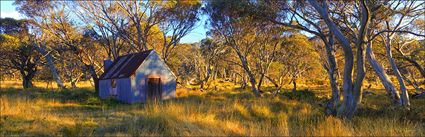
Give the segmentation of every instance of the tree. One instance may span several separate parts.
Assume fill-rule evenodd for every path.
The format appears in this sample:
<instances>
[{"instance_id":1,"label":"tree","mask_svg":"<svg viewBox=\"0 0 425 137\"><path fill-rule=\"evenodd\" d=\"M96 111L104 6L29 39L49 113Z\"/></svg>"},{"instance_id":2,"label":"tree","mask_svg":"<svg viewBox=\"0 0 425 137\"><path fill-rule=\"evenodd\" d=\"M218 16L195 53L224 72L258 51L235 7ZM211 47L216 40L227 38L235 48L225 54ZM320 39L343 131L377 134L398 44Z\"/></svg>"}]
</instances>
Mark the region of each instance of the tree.
<instances>
[{"instance_id":1,"label":"tree","mask_svg":"<svg viewBox=\"0 0 425 137\"><path fill-rule=\"evenodd\" d=\"M34 48L41 54L45 57L47 64L46 64L50 70L52 75L56 81L57 84L59 88L65 88L65 87L56 67L54 63L54 59L48 50L48 48L46 45L45 38L46 40L46 34L44 30L46 28L46 24L50 21L46 19L50 16L49 13L53 12L54 5L47 1L38 1L34 0L28 1L16 0L14 4L18 6L18 8L19 12L25 15L29 18L29 24L34 27L31 29L38 30L33 32L37 34L31 34L35 36L36 36L33 42Z\"/></svg>"},{"instance_id":2,"label":"tree","mask_svg":"<svg viewBox=\"0 0 425 137\"><path fill-rule=\"evenodd\" d=\"M50 17L52 21L48 24L45 25L49 26L45 30L49 35L51 39L50 43L54 43L55 47L53 49L59 53L68 54L72 57L62 58L61 59L62 62L70 62L67 64L63 63L64 71L68 70L77 68L84 67L86 71L90 74L94 82L95 90L98 91L99 87L97 70L103 68L98 63L103 61L95 58L100 56L95 54L99 51L95 48L94 44L97 35L93 34L92 31L86 29L83 32L79 31L82 28L78 28L75 22L72 21L71 15L70 11L65 10L66 3L62 3L61 8L58 9L57 12L52 12ZM78 74L73 77L69 71L66 76L70 77L71 85L75 86L75 82L80 78L82 73ZM74 59L73 61L69 61L70 59Z\"/></svg>"},{"instance_id":3,"label":"tree","mask_svg":"<svg viewBox=\"0 0 425 137\"><path fill-rule=\"evenodd\" d=\"M333 34L325 25L313 7L307 3L303 2L283 1L259 1L251 4L255 6L255 10L251 10L258 18L262 18L271 22L282 26L287 27L306 32L312 34L321 39L325 46L328 68L327 66L327 70L332 91L332 97L327 106L327 110L332 114L336 114L336 109L339 104L340 96L338 80L338 69L336 57L336 50L334 38Z\"/></svg>"},{"instance_id":4,"label":"tree","mask_svg":"<svg viewBox=\"0 0 425 137\"><path fill-rule=\"evenodd\" d=\"M235 52L239 62L231 61L241 67L248 78L252 91L255 95L260 96L259 87L256 77L259 73L263 78L267 69L268 71L268 66L275 57L265 57L265 55L272 55L272 52L267 52L270 54L265 54L261 53L277 46L276 42L282 34L283 28L274 24L261 20L249 14L252 7L246 2L213 1L208 1L204 10L207 15L209 15L209 26L211 27L210 34L222 40L224 44L230 48ZM256 65L252 64L256 61L265 62ZM254 52L262 54L255 55ZM268 46L272 48L264 48ZM278 31L271 31L273 30L280 30ZM255 70L259 68L262 70Z\"/></svg>"},{"instance_id":5,"label":"tree","mask_svg":"<svg viewBox=\"0 0 425 137\"><path fill-rule=\"evenodd\" d=\"M360 2L359 6L358 17L360 17L359 24L358 33L350 34L355 37L355 46L357 50L356 53L356 75L354 81L354 83L352 78L354 62L354 57L350 42L347 36L343 34L340 28L333 22L329 16L328 6L327 2L318 3L318 2L314 0L310 0L309 2L319 14L327 25L329 29L335 37L342 45L345 57L344 73L343 88L344 99L338 115L349 118L353 117L358 105L361 101L362 86L365 75L365 52L364 41L368 41L366 39L367 27L369 27L370 19L370 8L365 1Z\"/></svg>"},{"instance_id":6,"label":"tree","mask_svg":"<svg viewBox=\"0 0 425 137\"><path fill-rule=\"evenodd\" d=\"M361 99L362 86L365 75L365 41L367 41L365 35L367 33L370 21L370 5L366 2L344 2L332 1L330 4L325 1L318 2L314 0L310 0L308 3L304 2L285 1L271 2L267 1L253 3L258 6L260 15L266 18L270 21L276 24L301 30L315 35L321 39L325 45L327 51L328 59L330 66L328 71L333 95L329 105L328 105L331 111L336 112L336 106L338 106L339 99L338 85L336 81L336 64L333 38L336 38L339 44L341 44L344 54L344 67L342 88L343 92L343 100L341 106L337 114L342 117L351 118L354 114ZM335 22L333 21L350 20L349 24L340 24L340 22ZM354 10L346 11L341 13L341 6L345 9L352 9ZM354 45L356 52L356 56L355 56L351 45ZM354 66L354 57L356 57L356 68ZM353 80L353 70L355 70L356 74ZM355 29L358 31L349 31Z\"/></svg>"},{"instance_id":7,"label":"tree","mask_svg":"<svg viewBox=\"0 0 425 137\"><path fill-rule=\"evenodd\" d=\"M394 58L398 60L399 61L397 66L400 66L400 70L404 80L415 88L417 92L421 92L425 90L420 86L425 84L425 80L419 81L419 79L424 78L425 78L425 51L424 40L420 41L413 39L404 38L399 36L396 36L393 40L395 44L394 45L394 49L396 50Z\"/></svg>"},{"instance_id":8,"label":"tree","mask_svg":"<svg viewBox=\"0 0 425 137\"><path fill-rule=\"evenodd\" d=\"M170 1L164 8L161 12L164 20L159 23L159 26L162 32L163 38L163 43L161 51L163 60L166 62L170 54L183 37L190 33L195 27L197 22L199 21L199 17L200 13L199 10L202 4L198 1Z\"/></svg>"},{"instance_id":9,"label":"tree","mask_svg":"<svg viewBox=\"0 0 425 137\"><path fill-rule=\"evenodd\" d=\"M409 1L401 2L391 2L384 8L389 9L386 15L387 18L383 19L382 23L384 24L384 30L376 33L375 36L376 36L380 33L385 31L385 35L381 35L383 45L385 45L386 56L393 72L397 78L400 87L401 95L401 99L400 101L402 106L409 107L410 103L408 94L406 86L403 78L393 57L392 52L392 40L396 33L396 32L400 31L408 33L414 33L406 28L423 14L424 10L420 10L425 3L421 2L420 4L415 1ZM399 18L396 22L392 22L395 18ZM403 6L397 6L401 4Z\"/></svg>"},{"instance_id":10,"label":"tree","mask_svg":"<svg viewBox=\"0 0 425 137\"><path fill-rule=\"evenodd\" d=\"M226 49L226 47L214 40L209 38L208 38L201 40L200 47L201 52L200 55L203 61L202 62L202 66L199 67L200 87L202 91L204 88L205 83L209 83L207 82L209 81L213 71L217 69L219 69L220 61L224 60L228 55L230 51Z\"/></svg>"},{"instance_id":11,"label":"tree","mask_svg":"<svg viewBox=\"0 0 425 137\"><path fill-rule=\"evenodd\" d=\"M284 66L288 73L291 78L291 81L293 85L293 92L295 92L297 88L296 83L297 79L305 74L306 71L310 71L311 70L319 64L316 59L320 57L318 55L315 51L311 43L309 42L307 37L301 34L294 34L285 38L283 41L282 46L282 50L280 54L281 56L279 60Z\"/></svg>"},{"instance_id":12,"label":"tree","mask_svg":"<svg viewBox=\"0 0 425 137\"><path fill-rule=\"evenodd\" d=\"M120 31L128 25L128 21L125 17L124 13L118 9L120 7L116 4L103 1L79 1L76 3L68 2L68 6L73 9L73 10L80 20L84 22L87 27L87 34L100 44L106 52L108 58L114 60L124 53L128 53L130 50L128 43L127 46L121 35Z\"/></svg>"},{"instance_id":13,"label":"tree","mask_svg":"<svg viewBox=\"0 0 425 137\"><path fill-rule=\"evenodd\" d=\"M38 64L40 64L40 54L36 53L32 44L33 44L30 37L33 37L28 33L27 22L24 20L15 20L11 18L2 18L0 21L1 26L0 29L2 33L0 35L0 44L1 42L0 51L0 58L2 61L1 67L8 69L17 70L21 75L23 82L23 88L29 88L33 87L32 81L37 71Z\"/></svg>"}]
</instances>

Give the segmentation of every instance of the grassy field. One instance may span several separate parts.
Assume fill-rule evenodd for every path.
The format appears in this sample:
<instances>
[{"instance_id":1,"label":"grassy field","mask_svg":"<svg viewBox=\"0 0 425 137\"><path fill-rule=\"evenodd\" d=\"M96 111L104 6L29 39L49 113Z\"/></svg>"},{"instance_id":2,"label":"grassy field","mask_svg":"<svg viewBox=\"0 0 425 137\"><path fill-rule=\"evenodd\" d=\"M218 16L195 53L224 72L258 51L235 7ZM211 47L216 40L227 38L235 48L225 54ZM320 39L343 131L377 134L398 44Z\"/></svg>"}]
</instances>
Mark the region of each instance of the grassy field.
<instances>
[{"instance_id":1,"label":"grassy field","mask_svg":"<svg viewBox=\"0 0 425 137\"><path fill-rule=\"evenodd\" d=\"M388 100L383 91L376 90L376 95L366 95L353 121L348 121L325 115L323 110L328 91L322 90L306 90L295 93L283 92L275 96L267 95L261 98L256 98L248 91L233 89L220 89L203 92L182 88L177 89L178 98L161 102L151 102L144 104L123 104L109 99L101 100L93 93L93 89L88 87L71 90L54 91L50 89L40 88L25 90L18 88L8 88L2 87L0 92L1 98L0 135L6 136L10 135L71 136L138 135L189 136L203 136L208 135L225 136L229 135L272 136L303 136L307 135L326 136L338 135L343 136L355 135L360 136L366 135L381 136L425 136L425 99L412 99L412 111L406 111L396 107L391 107Z\"/></svg>"}]
</instances>

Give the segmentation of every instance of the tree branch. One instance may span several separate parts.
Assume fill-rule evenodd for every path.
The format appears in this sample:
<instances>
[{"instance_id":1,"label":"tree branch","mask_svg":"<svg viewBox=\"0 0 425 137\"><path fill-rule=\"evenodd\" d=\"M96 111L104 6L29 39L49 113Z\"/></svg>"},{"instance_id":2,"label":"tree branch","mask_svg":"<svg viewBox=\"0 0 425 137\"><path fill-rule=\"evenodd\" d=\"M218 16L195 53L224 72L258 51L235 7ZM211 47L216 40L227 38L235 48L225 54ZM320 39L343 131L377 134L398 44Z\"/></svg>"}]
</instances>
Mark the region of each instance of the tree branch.
<instances>
[{"instance_id":1,"label":"tree branch","mask_svg":"<svg viewBox=\"0 0 425 137\"><path fill-rule=\"evenodd\" d=\"M367 43L371 42L375 38L381 34L387 32L391 32L395 33L393 32L404 33L408 33L416 36L425 37L425 35L416 33L411 31L403 30L385 30L381 31L372 36L373 37L366 42Z\"/></svg>"}]
</instances>

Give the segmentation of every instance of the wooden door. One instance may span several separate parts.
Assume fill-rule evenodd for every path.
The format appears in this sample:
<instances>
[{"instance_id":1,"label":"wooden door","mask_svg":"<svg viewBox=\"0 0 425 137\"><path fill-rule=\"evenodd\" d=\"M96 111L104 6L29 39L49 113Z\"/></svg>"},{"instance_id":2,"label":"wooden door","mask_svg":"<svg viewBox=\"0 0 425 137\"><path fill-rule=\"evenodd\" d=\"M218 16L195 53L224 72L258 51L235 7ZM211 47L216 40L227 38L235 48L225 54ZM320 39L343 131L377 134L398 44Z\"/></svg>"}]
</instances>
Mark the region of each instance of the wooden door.
<instances>
[{"instance_id":1,"label":"wooden door","mask_svg":"<svg viewBox=\"0 0 425 137\"><path fill-rule=\"evenodd\" d=\"M160 100L161 98L161 82L160 78L148 78L148 85L147 98L151 100Z\"/></svg>"}]
</instances>

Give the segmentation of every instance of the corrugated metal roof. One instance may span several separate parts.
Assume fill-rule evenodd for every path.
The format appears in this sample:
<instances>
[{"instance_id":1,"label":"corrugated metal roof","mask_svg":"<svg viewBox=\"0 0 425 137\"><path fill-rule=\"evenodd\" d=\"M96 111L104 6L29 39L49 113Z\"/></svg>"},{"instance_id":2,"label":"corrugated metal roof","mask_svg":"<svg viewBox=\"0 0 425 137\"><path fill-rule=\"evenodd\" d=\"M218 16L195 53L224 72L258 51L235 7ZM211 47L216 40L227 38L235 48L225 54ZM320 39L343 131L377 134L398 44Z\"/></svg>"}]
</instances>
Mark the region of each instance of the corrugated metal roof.
<instances>
[{"instance_id":1,"label":"corrugated metal roof","mask_svg":"<svg viewBox=\"0 0 425 137\"><path fill-rule=\"evenodd\" d=\"M104 72L100 77L99 79L110 79L123 78L130 77L137 69L143 62L146 58L153 50L148 50L146 51L137 53L129 54L122 56L118 57L113 63L109 69Z\"/></svg>"}]
</instances>

